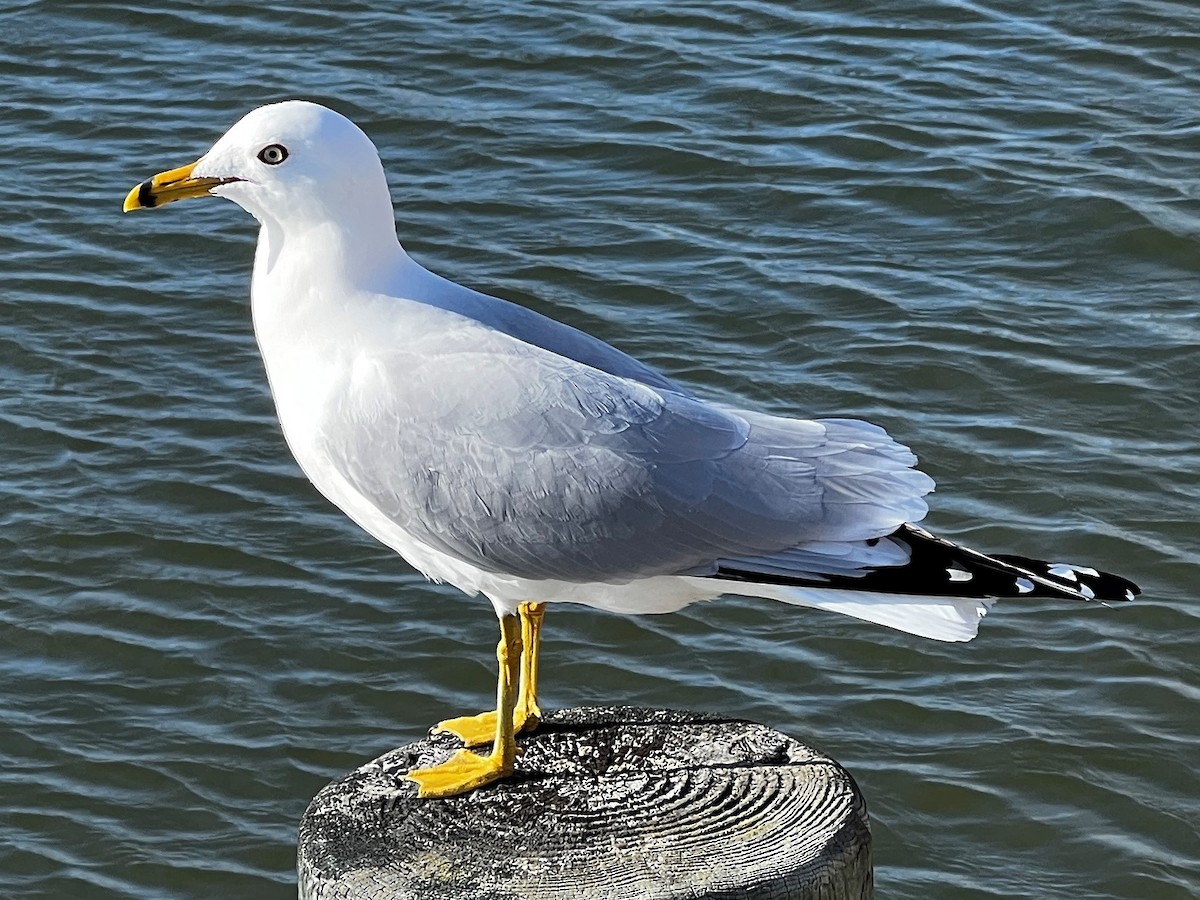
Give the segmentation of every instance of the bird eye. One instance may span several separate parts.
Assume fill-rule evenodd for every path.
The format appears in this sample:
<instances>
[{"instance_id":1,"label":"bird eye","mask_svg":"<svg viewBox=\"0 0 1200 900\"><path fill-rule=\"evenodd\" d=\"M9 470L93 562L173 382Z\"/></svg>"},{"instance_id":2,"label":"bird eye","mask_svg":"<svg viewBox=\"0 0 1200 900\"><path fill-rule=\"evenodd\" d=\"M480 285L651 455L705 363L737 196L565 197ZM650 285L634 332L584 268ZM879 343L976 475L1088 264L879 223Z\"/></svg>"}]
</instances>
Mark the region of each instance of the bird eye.
<instances>
[{"instance_id":1,"label":"bird eye","mask_svg":"<svg viewBox=\"0 0 1200 900\"><path fill-rule=\"evenodd\" d=\"M265 147L257 154L257 158L264 163L270 165L278 165L288 158L288 150L283 146L279 144L272 144Z\"/></svg>"}]
</instances>

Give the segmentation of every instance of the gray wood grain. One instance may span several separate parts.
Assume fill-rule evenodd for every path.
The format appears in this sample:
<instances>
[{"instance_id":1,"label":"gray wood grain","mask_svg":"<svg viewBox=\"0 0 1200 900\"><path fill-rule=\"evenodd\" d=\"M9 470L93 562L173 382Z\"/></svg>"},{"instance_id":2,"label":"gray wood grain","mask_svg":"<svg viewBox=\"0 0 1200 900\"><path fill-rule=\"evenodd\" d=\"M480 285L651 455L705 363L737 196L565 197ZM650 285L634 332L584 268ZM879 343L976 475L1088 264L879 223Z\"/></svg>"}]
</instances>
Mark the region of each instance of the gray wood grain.
<instances>
[{"instance_id":1,"label":"gray wood grain","mask_svg":"<svg viewBox=\"0 0 1200 900\"><path fill-rule=\"evenodd\" d=\"M450 736L433 736L390 752L324 788L311 803L300 824L298 858L300 900L460 900L464 898L654 900L693 898L796 900L869 900L874 894L866 803L850 775L837 763L792 738L756 723L674 711L627 708L580 708L551 713L534 734L521 736L516 774L508 781L448 800L417 800L414 787L400 778L407 770L443 760L459 746Z\"/></svg>"}]
</instances>

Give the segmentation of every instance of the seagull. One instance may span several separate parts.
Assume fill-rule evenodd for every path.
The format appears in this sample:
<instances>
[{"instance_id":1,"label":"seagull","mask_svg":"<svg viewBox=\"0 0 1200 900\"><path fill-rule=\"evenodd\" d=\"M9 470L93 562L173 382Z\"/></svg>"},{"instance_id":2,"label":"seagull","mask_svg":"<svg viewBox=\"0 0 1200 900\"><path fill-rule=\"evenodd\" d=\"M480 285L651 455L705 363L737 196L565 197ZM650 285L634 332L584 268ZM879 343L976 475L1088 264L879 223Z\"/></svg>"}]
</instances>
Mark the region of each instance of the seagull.
<instances>
[{"instance_id":1,"label":"seagull","mask_svg":"<svg viewBox=\"0 0 1200 900\"><path fill-rule=\"evenodd\" d=\"M934 481L915 468L916 457L876 425L848 418L793 419L711 401L595 337L510 302L458 285L422 267L400 246L385 170L373 142L349 118L315 103L294 100L259 107L238 120L197 162L156 175L134 187L123 202L125 212L208 195L229 198L260 222L251 291L253 325L283 434L303 473L336 507L428 578L489 599L500 624L496 709L438 724L465 744L447 762L408 773L421 797L455 797L513 773L517 734L538 724L538 653L546 604L569 602L625 614L665 613L723 595L752 596L836 612L938 641L970 641L995 599L1025 596L1108 602L1132 600L1139 590L1132 582L1087 566L976 552L920 529Z\"/></svg>"}]
</instances>

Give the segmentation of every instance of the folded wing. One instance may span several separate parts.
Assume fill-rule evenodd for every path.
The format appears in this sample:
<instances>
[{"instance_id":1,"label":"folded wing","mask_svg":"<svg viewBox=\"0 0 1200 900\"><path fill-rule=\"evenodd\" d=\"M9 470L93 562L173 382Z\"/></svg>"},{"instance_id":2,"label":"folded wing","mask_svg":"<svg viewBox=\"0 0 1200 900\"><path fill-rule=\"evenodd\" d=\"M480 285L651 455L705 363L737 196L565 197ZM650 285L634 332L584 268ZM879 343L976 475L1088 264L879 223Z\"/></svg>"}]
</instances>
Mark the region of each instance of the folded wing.
<instances>
[{"instance_id":1,"label":"folded wing","mask_svg":"<svg viewBox=\"0 0 1200 900\"><path fill-rule=\"evenodd\" d=\"M904 522L922 518L931 479L911 468L915 457L875 426L851 420L791 420L715 406L678 393L600 371L464 319L383 353L366 354L353 365L354 381L335 393L340 402L322 413L322 444L343 477L409 535L484 570L535 579L619 582L660 574L715 572L719 558L766 556L811 542L862 541L884 537Z\"/></svg>"}]
</instances>

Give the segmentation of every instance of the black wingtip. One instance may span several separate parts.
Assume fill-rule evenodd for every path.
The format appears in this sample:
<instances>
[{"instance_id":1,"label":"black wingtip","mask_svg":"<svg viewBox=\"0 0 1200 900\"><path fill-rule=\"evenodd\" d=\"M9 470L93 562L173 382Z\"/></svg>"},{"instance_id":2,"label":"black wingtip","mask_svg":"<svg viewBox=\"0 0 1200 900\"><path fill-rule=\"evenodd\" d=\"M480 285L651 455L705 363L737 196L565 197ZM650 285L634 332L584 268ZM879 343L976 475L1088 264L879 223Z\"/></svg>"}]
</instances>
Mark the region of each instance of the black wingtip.
<instances>
[{"instance_id":1,"label":"black wingtip","mask_svg":"<svg viewBox=\"0 0 1200 900\"><path fill-rule=\"evenodd\" d=\"M1048 562L1015 555L989 555L960 546L911 525L904 525L890 537L906 545L911 553L907 564L864 569L854 575L813 572L782 573L776 569L760 569L733 561L720 563L710 577L725 580L906 595L949 596L964 598L1058 598L1113 603L1130 602L1141 593L1137 585L1125 578L1084 566Z\"/></svg>"},{"instance_id":2,"label":"black wingtip","mask_svg":"<svg viewBox=\"0 0 1200 900\"><path fill-rule=\"evenodd\" d=\"M1015 555L994 555L997 560L1031 571L1044 578L1069 590L1076 591L1089 600L1120 603L1132 601L1142 593L1138 585L1124 577L1101 571L1091 567L1064 563L1052 563Z\"/></svg>"}]
</instances>

